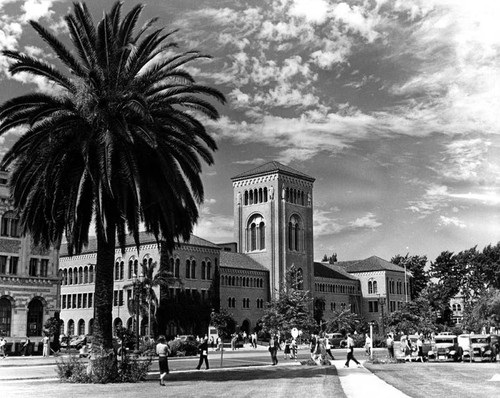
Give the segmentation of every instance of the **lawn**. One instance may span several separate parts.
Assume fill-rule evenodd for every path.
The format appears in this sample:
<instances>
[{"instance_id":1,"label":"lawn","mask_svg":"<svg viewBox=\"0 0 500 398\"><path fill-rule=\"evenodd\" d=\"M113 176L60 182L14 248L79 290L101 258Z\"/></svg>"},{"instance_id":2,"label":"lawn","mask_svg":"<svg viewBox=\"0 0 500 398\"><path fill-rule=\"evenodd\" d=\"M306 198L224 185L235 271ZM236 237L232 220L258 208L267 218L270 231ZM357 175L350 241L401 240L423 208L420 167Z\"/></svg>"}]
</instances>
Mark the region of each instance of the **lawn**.
<instances>
[{"instance_id":1,"label":"lawn","mask_svg":"<svg viewBox=\"0 0 500 398\"><path fill-rule=\"evenodd\" d=\"M367 362L364 366L383 380L392 385L412 398L440 398L444 397L463 398L488 398L500 396L500 363L464 363L442 362L414 363L376 364L371 364ZM490 380L497 377L497 381Z\"/></svg>"}]
</instances>

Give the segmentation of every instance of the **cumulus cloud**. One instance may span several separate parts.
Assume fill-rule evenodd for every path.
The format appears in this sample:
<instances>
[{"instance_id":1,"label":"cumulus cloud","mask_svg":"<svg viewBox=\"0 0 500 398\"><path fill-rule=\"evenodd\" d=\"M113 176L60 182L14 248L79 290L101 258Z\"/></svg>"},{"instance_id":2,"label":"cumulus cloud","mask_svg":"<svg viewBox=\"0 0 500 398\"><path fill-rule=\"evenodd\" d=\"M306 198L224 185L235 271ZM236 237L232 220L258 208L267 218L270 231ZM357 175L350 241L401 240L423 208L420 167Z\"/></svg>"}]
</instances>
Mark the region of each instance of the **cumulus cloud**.
<instances>
[{"instance_id":1,"label":"cumulus cloud","mask_svg":"<svg viewBox=\"0 0 500 398\"><path fill-rule=\"evenodd\" d=\"M383 224L378 221L377 222L376 216L372 213L367 213L367 214L363 216L358 218L351 222L349 224L350 227L356 229L375 229L382 225Z\"/></svg>"}]
</instances>

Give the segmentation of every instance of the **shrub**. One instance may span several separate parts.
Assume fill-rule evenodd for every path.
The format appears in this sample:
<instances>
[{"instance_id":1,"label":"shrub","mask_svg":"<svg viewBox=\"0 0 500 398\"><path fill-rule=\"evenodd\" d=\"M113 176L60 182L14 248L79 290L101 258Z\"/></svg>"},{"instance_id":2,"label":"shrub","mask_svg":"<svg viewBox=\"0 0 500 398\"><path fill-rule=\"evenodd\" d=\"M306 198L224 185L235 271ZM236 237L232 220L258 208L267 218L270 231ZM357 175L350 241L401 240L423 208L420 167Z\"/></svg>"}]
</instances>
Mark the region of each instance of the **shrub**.
<instances>
[{"instance_id":1,"label":"shrub","mask_svg":"<svg viewBox=\"0 0 500 398\"><path fill-rule=\"evenodd\" d=\"M63 359L57 362L57 372L61 381L73 383L97 383L136 382L145 380L146 376L150 369L152 361L152 356L148 356L140 358L127 355L119 362L114 354L95 357L88 363L75 356L71 356L67 359Z\"/></svg>"},{"instance_id":2,"label":"shrub","mask_svg":"<svg viewBox=\"0 0 500 398\"><path fill-rule=\"evenodd\" d=\"M198 347L199 343L194 340L187 340L183 341L179 339L176 339L168 343L170 347L171 351L170 356L192 356L197 355L198 351Z\"/></svg>"}]
</instances>

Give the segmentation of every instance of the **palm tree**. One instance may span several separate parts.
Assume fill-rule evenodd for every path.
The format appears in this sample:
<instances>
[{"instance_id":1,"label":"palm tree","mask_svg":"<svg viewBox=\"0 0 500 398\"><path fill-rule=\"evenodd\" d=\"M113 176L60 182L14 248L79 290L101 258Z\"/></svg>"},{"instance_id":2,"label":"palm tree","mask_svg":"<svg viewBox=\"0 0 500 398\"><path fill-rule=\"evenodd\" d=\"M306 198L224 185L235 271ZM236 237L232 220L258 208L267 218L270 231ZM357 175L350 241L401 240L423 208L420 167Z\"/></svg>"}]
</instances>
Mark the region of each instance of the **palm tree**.
<instances>
[{"instance_id":1,"label":"palm tree","mask_svg":"<svg viewBox=\"0 0 500 398\"><path fill-rule=\"evenodd\" d=\"M158 265L158 262L145 262L141 264L142 271L141 276L136 282L135 288L138 289L137 294L133 301L128 303L128 308L130 313L135 315L137 310L137 303L135 299L139 298L139 312L144 320L145 317L149 323L148 332L151 336L151 321L156 322L156 316L159 305L159 297L156 292L156 288L163 289L176 284L183 284L179 278L174 277L173 273L168 270L168 266L162 266L155 274L155 270ZM123 285L123 290L134 286L134 284Z\"/></svg>"},{"instance_id":2,"label":"palm tree","mask_svg":"<svg viewBox=\"0 0 500 398\"><path fill-rule=\"evenodd\" d=\"M79 253L88 244L89 228L94 220L97 245L95 296L95 334L105 348L112 348L112 324L113 265L116 242L124 249L127 231L131 234L139 248L139 228L141 222L168 250L172 250L179 239L188 240L198 216L198 205L204 197L201 176L202 161L211 165L216 144L199 119L199 115L215 120L220 116L212 101L226 102L218 90L196 83L184 67L190 62L207 57L193 50L171 55L176 45L170 38L173 32L164 33L164 28L153 29L156 19L147 21L141 29L136 28L143 6L138 4L122 17L122 4L117 1L96 25L85 3L76 3L72 12L65 17L73 47L73 51L37 22L30 21L31 25L57 56L66 73L40 59L14 51L6 50L1 52L13 61L9 69L11 74L25 73L44 78L54 85L52 92L32 93L13 98L0 105L0 135L14 128L26 128L25 132L4 157L0 167L12 167L10 185L13 202L18 210L23 234L31 234L35 244L58 248L62 239L66 239L70 255Z\"/></svg>"}]
</instances>

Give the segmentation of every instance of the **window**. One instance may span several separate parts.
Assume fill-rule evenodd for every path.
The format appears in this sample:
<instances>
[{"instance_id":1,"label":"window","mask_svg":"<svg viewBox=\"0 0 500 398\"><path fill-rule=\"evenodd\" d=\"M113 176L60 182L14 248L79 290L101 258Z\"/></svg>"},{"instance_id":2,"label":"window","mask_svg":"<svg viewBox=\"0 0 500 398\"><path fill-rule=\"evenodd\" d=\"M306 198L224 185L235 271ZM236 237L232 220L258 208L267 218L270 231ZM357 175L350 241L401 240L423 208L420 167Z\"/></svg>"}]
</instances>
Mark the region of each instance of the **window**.
<instances>
[{"instance_id":1,"label":"window","mask_svg":"<svg viewBox=\"0 0 500 398\"><path fill-rule=\"evenodd\" d=\"M249 221L247 227L247 251L254 251L265 250L266 233L265 226L265 221L261 215L254 215Z\"/></svg>"},{"instance_id":2,"label":"window","mask_svg":"<svg viewBox=\"0 0 500 398\"><path fill-rule=\"evenodd\" d=\"M48 268L49 260L47 259L41 259L40 272L40 276L43 277L47 277L48 275Z\"/></svg>"},{"instance_id":3,"label":"window","mask_svg":"<svg viewBox=\"0 0 500 398\"><path fill-rule=\"evenodd\" d=\"M77 308L77 294L73 294L72 297L73 295L72 300L72 308Z\"/></svg>"},{"instance_id":4,"label":"window","mask_svg":"<svg viewBox=\"0 0 500 398\"><path fill-rule=\"evenodd\" d=\"M372 281L368 281L368 294L372 294L373 292L373 286Z\"/></svg>"},{"instance_id":5,"label":"window","mask_svg":"<svg viewBox=\"0 0 500 398\"><path fill-rule=\"evenodd\" d=\"M290 219L288 226L288 249L291 251L302 251L302 224L301 220L298 215L293 215Z\"/></svg>"},{"instance_id":6,"label":"window","mask_svg":"<svg viewBox=\"0 0 500 398\"><path fill-rule=\"evenodd\" d=\"M17 257L12 256L10 257L9 266L9 274L13 275L17 275L18 271L18 264L19 258Z\"/></svg>"},{"instance_id":7,"label":"window","mask_svg":"<svg viewBox=\"0 0 500 398\"><path fill-rule=\"evenodd\" d=\"M38 259L34 258L31 258L29 264L29 276L37 276L37 267Z\"/></svg>"},{"instance_id":8,"label":"window","mask_svg":"<svg viewBox=\"0 0 500 398\"><path fill-rule=\"evenodd\" d=\"M201 279L204 280L206 279L206 265L205 261L202 261L201 266Z\"/></svg>"},{"instance_id":9,"label":"window","mask_svg":"<svg viewBox=\"0 0 500 398\"><path fill-rule=\"evenodd\" d=\"M62 309L65 309L66 307L66 295L62 295L61 299Z\"/></svg>"},{"instance_id":10,"label":"window","mask_svg":"<svg viewBox=\"0 0 500 398\"><path fill-rule=\"evenodd\" d=\"M373 281L373 293L376 294L377 294L378 290L377 292L377 281Z\"/></svg>"},{"instance_id":11,"label":"window","mask_svg":"<svg viewBox=\"0 0 500 398\"><path fill-rule=\"evenodd\" d=\"M185 277L186 279L190 279L190 260L186 260L185 273Z\"/></svg>"},{"instance_id":12,"label":"window","mask_svg":"<svg viewBox=\"0 0 500 398\"><path fill-rule=\"evenodd\" d=\"M180 276L180 259L177 258L175 261L175 271L174 276L177 278L181 277Z\"/></svg>"},{"instance_id":13,"label":"window","mask_svg":"<svg viewBox=\"0 0 500 398\"><path fill-rule=\"evenodd\" d=\"M11 336L11 323L12 313L11 302L6 298L0 298L0 328L5 336Z\"/></svg>"},{"instance_id":14,"label":"window","mask_svg":"<svg viewBox=\"0 0 500 398\"><path fill-rule=\"evenodd\" d=\"M211 263L209 260L207 263L206 274L206 278L207 280L211 280L212 276L211 275Z\"/></svg>"},{"instance_id":15,"label":"window","mask_svg":"<svg viewBox=\"0 0 500 398\"><path fill-rule=\"evenodd\" d=\"M196 279L196 261L194 260L192 260L191 265L191 279Z\"/></svg>"},{"instance_id":16,"label":"window","mask_svg":"<svg viewBox=\"0 0 500 398\"><path fill-rule=\"evenodd\" d=\"M119 306L123 306L124 304L124 299L123 290L121 290L119 291L118 300L118 304Z\"/></svg>"},{"instance_id":17,"label":"window","mask_svg":"<svg viewBox=\"0 0 500 398\"><path fill-rule=\"evenodd\" d=\"M93 307L93 293L88 293L88 306L89 308Z\"/></svg>"},{"instance_id":18,"label":"window","mask_svg":"<svg viewBox=\"0 0 500 398\"><path fill-rule=\"evenodd\" d=\"M73 296L69 295L67 297L67 308L71 308L71 301L72 297Z\"/></svg>"},{"instance_id":19,"label":"window","mask_svg":"<svg viewBox=\"0 0 500 398\"><path fill-rule=\"evenodd\" d=\"M370 301L368 302L369 306L369 312L373 313L378 312L378 301Z\"/></svg>"},{"instance_id":20,"label":"window","mask_svg":"<svg viewBox=\"0 0 500 398\"><path fill-rule=\"evenodd\" d=\"M82 306L82 294L78 294L77 299L78 300L77 303L77 308L81 308Z\"/></svg>"},{"instance_id":21,"label":"window","mask_svg":"<svg viewBox=\"0 0 500 398\"><path fill-rule=\"evenodd\" d=\"M83 308L87 308L87 295L88 294L84 293L82 299L83 297L82 306Z\"/></svg>"},{"instance_id":22,"label":"window","mask_svg":"<svg viewBox=\"0 0 500 398\"><path fill-rule=\"evenodd\" d=\"M7 256L0 256L0 274L6 274L7 272Z\"/></svg>"},{"instance_id":23,"label":"window","mask_svg":"<svg viewBox=\"0 0 500 398\"><path fill-rule=\"evenodd\" d=\"M19 220L13 211L8 211L2 216L1 230L0 232L2 236L13 237L19 237Z\"/></svg>"}]
</instances>

